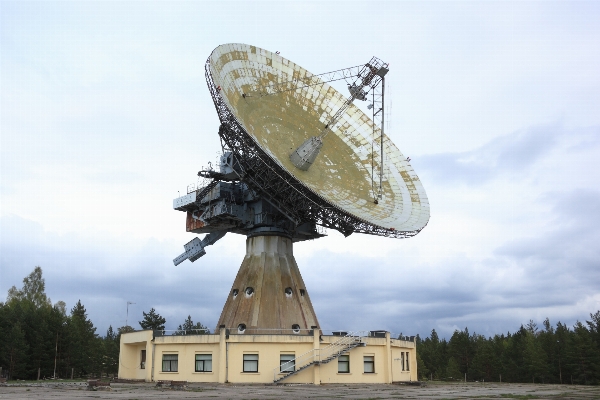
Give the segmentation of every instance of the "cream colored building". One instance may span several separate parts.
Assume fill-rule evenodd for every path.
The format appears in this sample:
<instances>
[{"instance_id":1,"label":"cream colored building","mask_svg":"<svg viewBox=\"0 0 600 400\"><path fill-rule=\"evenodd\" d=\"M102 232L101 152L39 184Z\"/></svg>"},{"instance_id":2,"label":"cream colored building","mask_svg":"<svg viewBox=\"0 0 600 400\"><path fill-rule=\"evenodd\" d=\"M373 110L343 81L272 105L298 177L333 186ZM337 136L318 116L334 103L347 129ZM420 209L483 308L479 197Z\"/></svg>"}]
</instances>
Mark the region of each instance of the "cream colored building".
<instances>
[{"instance_id":1,"label":"cream colored building","mask_svg":"<svg viewBox=\"0 0 600 400\"><path fill-rule=\"evenodd\" d=\"M312 383L316 384L339 383L384 383L417 381L416 348L413 338L392 339L389 332L380 331L368 333L342 336L334 335L320 335L319 329L305 334L229 334L227 329L221 329L219 334L170 336L160 336L149 330L122 334L120 346L119 378L142 380L152 382L164 380L196 382L233 383Z\"/></svg>"}]
</instances>

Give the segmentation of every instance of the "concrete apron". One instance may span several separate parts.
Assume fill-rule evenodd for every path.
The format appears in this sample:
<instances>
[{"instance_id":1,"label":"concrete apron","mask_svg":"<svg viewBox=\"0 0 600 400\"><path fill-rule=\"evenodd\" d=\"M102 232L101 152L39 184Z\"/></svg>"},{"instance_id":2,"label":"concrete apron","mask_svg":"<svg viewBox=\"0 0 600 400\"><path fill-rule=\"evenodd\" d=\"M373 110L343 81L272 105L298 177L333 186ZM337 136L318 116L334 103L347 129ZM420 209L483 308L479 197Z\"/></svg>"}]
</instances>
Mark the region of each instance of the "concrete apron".
<instances>
[{"instance_id":1,"label":"concrete apron","mask_svg":"<svg viewBox=\"0 0 600 400\"><path fill-rule=\"evenodd\" d=\"M293 255L293 244L291 239L281 236L253 236L246 239L246 254L228 296L215 331L218 331L220 326L230 329L231 333L262 334L307 334L311 327L319 326L309 295Z\"/></svg>"}]
</instances>

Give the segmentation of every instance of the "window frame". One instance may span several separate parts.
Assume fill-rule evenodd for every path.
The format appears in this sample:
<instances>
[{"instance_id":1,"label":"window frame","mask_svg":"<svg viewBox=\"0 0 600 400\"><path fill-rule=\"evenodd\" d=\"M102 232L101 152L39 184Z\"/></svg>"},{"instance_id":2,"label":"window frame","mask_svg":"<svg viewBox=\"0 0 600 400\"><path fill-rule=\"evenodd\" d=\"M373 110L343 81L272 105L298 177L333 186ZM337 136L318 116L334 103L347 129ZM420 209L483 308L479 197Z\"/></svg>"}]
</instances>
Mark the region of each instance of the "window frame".
<instances>
[{"instance_id":1,"label":"window frame","mask_svg":"<svg viewBox=\"0 0 600 400\"><path fill-rule=\"evenodd\" d=\"M165 354L163 352L162 357L162 372L178 372L178 354L169 353ZM169 370L165 369L165 362L168 362L169 368ZM176 357L173 359L174 358L166 359L164 358L166 357ZM173 369L173 364L175 367L175 369Z\"/></svg>"},{"instance_id":2,"label":"window frame","mask_svg":"<svg viewBox=\"0 0 600 400\"><path fill-rule=\"evenodd\" d=\"M212 353L196 353L194 359L194 372L213 372L212 367ZM198 359L199 356L209 357L209 359ZM210 366L208 370L206 367L207 360L210 364ZM199 363L202 363L202 369L198 368Z\"/></svg>"},{"instance_id":3,"label":"window frame","mask_svg":"<svg viewBox=\"0 0 600 400\"><path fill-rule=\"evenodd\" d=\"M364 366L363 373L367 373L371 374L371 373L375 374L375 356L373 355L364 355L363 358L363 364ZM367 365L370 365L370 371L367 371ZM371 359L369 360L366 359Z\"/></svg>"},{"instance_id":4,"label":"window frame","mask_svg":"<svg viewBox=\"0 0 600 400\"><path fill-rule=\"evenodd\" d=\"M280 355L280 366L279 364L280 369L280 373L290 373L295 371L295 357L296 358L295 354L285 353L281 354ZM289 362L294 361L293 363L284 370L282 369L282 365ZM288 358L291 357L290 359L281 359L284 357Z\"/></svg>"},{"instance_id":5,"label":"window frame","mask_svg":"<svg viewBox=\"0 0 600 400\"><path fill-rule=\"evenodd\" d=\"M349 355L340 355L338 358L338 373L344 373L342 374L350 373L350 359ZM341 365L344 365L345 363L347 371L343 371L340 369Z\"/></svg>"},{"instance_id":6,"label":"window frame","mask_svg":"<svg viewBox=\"0 0 600 400\"><path fill-rule=\"evenodd\" d=\"M145 369L146 357L146 349L141 349L140 356L140 369Z\"/></svg>"},{"instance_id":7,"label":"window frame","mask_svg":"<svg viewBox=\"0 0 600 400\"><path fill-rule=\"evenodd\" d=\"M409 353L408 350L405 354L405 361L406 367L406 371L410 371L409 357Z\"/></svg>"},{"instance_id":8,"label":"window frame","mask_svg":"<svg viewBox=\"0 0 600 400\"><path fill-rule=\"evenodd\" d=\"M248 354L243 354L243 373L258 373L259 369L259 354L257 353L250 353ZM255 363L255 370L251 370L251 369L247 367L252 364ZM256 357L256 359L253 359L249 357Z\"/></svg>"}]
</instances>

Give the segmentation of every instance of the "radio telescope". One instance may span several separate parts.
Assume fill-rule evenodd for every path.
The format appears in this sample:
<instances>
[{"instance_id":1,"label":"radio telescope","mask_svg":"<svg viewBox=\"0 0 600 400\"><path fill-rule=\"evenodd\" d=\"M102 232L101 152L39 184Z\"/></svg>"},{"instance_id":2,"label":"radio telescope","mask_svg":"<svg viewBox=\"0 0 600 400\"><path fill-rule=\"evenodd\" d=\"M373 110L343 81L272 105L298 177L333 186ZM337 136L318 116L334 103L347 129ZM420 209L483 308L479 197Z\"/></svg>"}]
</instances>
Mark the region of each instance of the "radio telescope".
<instances>
[{"instance_id":1,"label":"radio telescope","mask_svg":"<svg viewBox=\"0 0 600 400\"><path fill-rule=\"evenodd\" d=\"M429 221L429 203L422 184L407 159L384 133L384 111L385 77L389 69L387 64L374 57L366 64L318 75L313 74L276 53L245 44L226 44L215 48L205 64L206 80L221 123L218 131L223 152L217 167L204 169L197 174L205 181L174 201L174 209L187 213L186 228L188 232L209 234L202 239L195 238L184 246L185 252L173 260L176 266L187 259L193 262L205 254L205 247L213 244L228 232L247 235L246 253L216 326L236 329L240 333L258 333L264 329L278 334L318 328L319 324L293 254L293 243L327 236L324 228L334 229L347 236L355 232L395 238L409 238L419 233ZM343 94L334 89L328 82L344 80L349 93ZM353 103L357 101L368 101L369 116Z\"/></svg>"}]
</instances>

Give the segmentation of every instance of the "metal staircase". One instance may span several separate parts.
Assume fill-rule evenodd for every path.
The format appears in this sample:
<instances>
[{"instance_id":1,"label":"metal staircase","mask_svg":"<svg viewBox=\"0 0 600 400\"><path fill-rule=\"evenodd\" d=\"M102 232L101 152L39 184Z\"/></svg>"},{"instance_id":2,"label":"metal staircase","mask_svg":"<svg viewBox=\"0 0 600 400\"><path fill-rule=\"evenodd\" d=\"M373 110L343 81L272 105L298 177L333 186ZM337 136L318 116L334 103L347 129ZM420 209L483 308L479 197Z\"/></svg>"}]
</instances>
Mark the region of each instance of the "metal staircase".
<instances>
[{"instance_id":1,"label":"metal staircase","mask_svg":"<svg viewBox=\"0 0 600 400\"><path fill-rule=\"evenodd\" d=\"M299 356L292 360L282 364L273 370L274 385L289 377L294 375L303 370L313 365L322 364L326 364L351 350L356 347L365 345L360 336L350 332L345 336L321 349L313 349Z\"/></svg>"}]
</instances>

